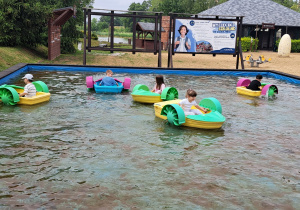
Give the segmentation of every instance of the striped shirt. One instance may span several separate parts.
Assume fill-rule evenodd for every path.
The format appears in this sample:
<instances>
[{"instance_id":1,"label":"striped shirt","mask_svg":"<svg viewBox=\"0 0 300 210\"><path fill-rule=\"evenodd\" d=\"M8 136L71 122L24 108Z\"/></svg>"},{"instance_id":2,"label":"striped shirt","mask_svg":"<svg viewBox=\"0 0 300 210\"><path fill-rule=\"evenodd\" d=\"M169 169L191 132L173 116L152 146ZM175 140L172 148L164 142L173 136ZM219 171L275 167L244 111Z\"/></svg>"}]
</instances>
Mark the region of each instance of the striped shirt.
<instances>
[{"instance_id":1,"label":"striped shirt","mask_svg":"<svg viewBox=\"0 0 300 210\"><path fill-rule=\"evenodd\" d=\"M35 84L30 83L26 85L25 85L24 89L24 93L28 93L28 94L24 96L26 97L31 97L36 96L36 89L34 85Z\"/></svg>"}]
</instances>

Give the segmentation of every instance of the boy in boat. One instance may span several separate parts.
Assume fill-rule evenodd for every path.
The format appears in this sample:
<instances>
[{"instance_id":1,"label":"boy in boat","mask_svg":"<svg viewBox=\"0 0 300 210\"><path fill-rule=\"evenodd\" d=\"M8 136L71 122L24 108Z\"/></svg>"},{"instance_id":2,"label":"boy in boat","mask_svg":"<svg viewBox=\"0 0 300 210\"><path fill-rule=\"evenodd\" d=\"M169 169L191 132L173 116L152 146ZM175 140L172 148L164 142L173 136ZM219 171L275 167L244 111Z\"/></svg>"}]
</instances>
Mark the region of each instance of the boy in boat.
<instances>
[{"instance_id":1,"label":"boy in boat","mask_svg":"<svg viewBox=\"0 0 300 210\"><path fill-rule=\"evenodd\" d=\"M262 77L263 79L262 75L257 75L255 80L251 81L251 83L245 88L255 91L260 91L262 88L261 83Z\"/></svg>"},{"instance_id":2,"label":"boy in boat","mask_svg":"<svg viewBox=\"0 0 300 210\"><path fill-rule=\"evenodd\" d=\"M99 86L113 86L117 85L118 87L118 83L112 78L113 72L111 70L107 70L106 73L106 77L103 78L99 84Z\"/></svg>"},{"instance_id":3,"label":"boy in boat","mask_svg":"<svg viewBox=\"0 0 300 210\"><path fill-rule=\"evenodd\" d=\"M26 84L24 88L24 92L19 94L20 97L31 97L36 96L36 89L34 85L35 84L32 84L33 79L33 75L31 74L27 74L21 79L24 79L24 83Z\"/></svg>"}]
</instances>

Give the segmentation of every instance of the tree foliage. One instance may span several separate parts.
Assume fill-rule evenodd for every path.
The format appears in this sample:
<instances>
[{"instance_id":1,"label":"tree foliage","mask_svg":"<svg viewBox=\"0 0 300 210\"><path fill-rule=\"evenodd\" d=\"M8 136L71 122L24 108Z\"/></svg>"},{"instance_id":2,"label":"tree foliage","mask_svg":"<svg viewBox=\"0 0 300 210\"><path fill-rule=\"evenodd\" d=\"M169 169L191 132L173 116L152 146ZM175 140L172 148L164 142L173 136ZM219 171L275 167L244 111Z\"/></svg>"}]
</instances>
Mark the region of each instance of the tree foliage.
<instances>
[{"instance_id":1,"label":"tree foliage","mask_svg":"<svg viewBox=\"0 0 300 210\"><path fill-rule=\"evenodd\" d=\"M61 40L62 52L74 52L75 50L73 43L77 41L79 34L75 25L82 25L83 21L83 12L82 8L94 2L91 0L63 0L65 1L57 0L0 0L0 45L5 46L17 46L34 47L40 44L47 45L48 31L48 21L52 14L53 10L76 5L77 9L76 18L72 18L63 25L61 31L62 36Z\"/></svg>"},{"instance_id":2,"label":"tree foliage","mask_svg":"<svg viewBox=\"0 0 300 210\"><path fill-rule=\"evenodd\" d=\"M27 46L35 46L43 42L41 37L44 32L47 25L48 20L51 14L51 6L44 4L38 0L25 1L13 0L0 0L0 44L4 46L14 46L18 45Z\"/></svg>"},{"instance_id":3,"label":"tree foliage","mask_svg":"<svg viewBox=\"0 0 300 210\"><path fill-rule=\"evenodd\" d=\"M273 0L273 1L282 5L286 7L291 8L293 6L294 2L293 0Z\"/></svg>"},{"instance_id":4,"label":"tree foliage","mask_svg":"<svg viewBox=\"0 0 300 210\"><path fill-rule=\"evenodd\" d=\"M56 8L62 8L70 6L76 5L76 16L75 18L71 18L62 26L61 31L61 36L62 34L61 41L61 53L66 53L75 52L76 50L74 46L74 43L76 43L80 35L80 31L78 30L77 29L77 25L83 25L83 21L84 17L83 8L90 5L95 1L93 0L63 0L65 1L57 0L51 0L56 2Z\"/></svg>"},{"instance_id":5,"label":"tree foliage","mask_svg":"<svg viewBox=\"0 0 300 210\"><path fill-rule=\"evenodd\" d=\"M71 18L62 26L61 30L62 38L61 36L62 52L75 52L74 44L79 36L79 31L77 30L77 26L83 25L83 7L91 6L94 0L10 0L0 0L0 45L5 46L20 46L33 47L40 44L47 45L48 31L48 21L55 9L76 5L77 9L76 18ZM226 2L228 0L145 0L141 3L131 3L128 9L130 11L142 11L163 12L163 15L167 15L170 13L179 13L196 14L208 9L216 5ZM106 16L102 16L99 20L92 20L92 30L102 30L109 27L110 17ZM272 0L296 11L300 12L300 1L286 0ZM121 25L125 26L128 30L132 31L132 18L125 18L115 17L114 24L116 26ZM137 21L151 22L151 19L137 19Z\"/></svg>"},{"instance_id":6,"label":"tree foliage","mask_svg":"<svg viewBox=\"0 0 300 210\"><path fill-rule=\"evenodd\" d=\"M149 11L149 9L151 5L151 0L145 0L141 3L136 3L134 2L129 6L128 11ZM132 27L133 21L132 23L132 18L122 18L123 23L124 25L127 30L128 31L133 32ZM136 22L151 22L151 20L149 19L144 19L138 18L137 17ZM139 14L141 15L141 13L136 13Z\"/></svg>"},{"instance_id":7,"label":"tree foliage","mask_svg":"<svg viewBox=\"0 0 300 210\"><path fill-rule=\"evenodd\" d=\"M199 13L212 7L225 2L228 0L205 0L207 1L199 0L152 0L151 3L150 10L153 11L159 12L163 12L163 15L169 15L169 13L178 13L195 14Z\"/></svg>"},{"instance_id":8,"label":"tree foliage","mask_svg":"<svg viewBox=\"0 0 300 210\"><path fill-rule=\"evenodd\" d=\"M163 15L167 15L170 13L182 13L193 14L197 14L210 8L228 1L229 0L204 0L206 1L200 0L152 0L147 2L150 4L150 11L161 12L163 12ZM275 2L299 12L300 1L298 0L298 4L296 0L272 0Z\"/></svg>"}]
</instances>

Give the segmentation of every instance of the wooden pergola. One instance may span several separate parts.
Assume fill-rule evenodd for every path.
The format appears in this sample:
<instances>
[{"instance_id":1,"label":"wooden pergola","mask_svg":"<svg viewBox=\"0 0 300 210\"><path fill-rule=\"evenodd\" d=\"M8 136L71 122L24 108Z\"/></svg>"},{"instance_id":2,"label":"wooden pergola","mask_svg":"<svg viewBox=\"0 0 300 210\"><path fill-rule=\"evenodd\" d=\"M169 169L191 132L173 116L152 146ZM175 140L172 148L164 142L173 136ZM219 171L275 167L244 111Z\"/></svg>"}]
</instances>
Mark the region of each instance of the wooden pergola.
<instances>
[{"instance_id":1,"label":"wooden pergola","mask_svg":"<svg viewBox=\"0 0 300 210\"><path fill-rule=\"evenodd\" d=\"M162 26L161 29L159 24L158 23L157 30L155 30L155 23L142 22L138 22L136 25L136 31L138 35L136 42L137 47L140 48L150 49L154 48L154 42L153 40L155 36L155 31L160 32L158 31L165 32L165 31ZM148 39L146 39L149 34L152 37ZM158 34L157 34L158 36L160 35ZM158 29L160 28L160 30Z\"/></svg>"},{"instance_id":2,"label":"wooden pergola","mask_svg":"<svg viewBox=\"0 0 300 210\"><path fill-rule=\"evenodd\" d=\"M139 40L141 35L142 37L142 39L146 39L146 37L150 34L152 36L151 40L154 36L155 30L155 25L154 23L138 22L136 26L136 30L138 34L138 38ZM162 26L161 28L161 32L165 32L165 31ZM158 29L160 25L161 24L158 24Z\"/></svg>"},{"instance_id":3,"label":"wooden pergola","mask_svg":"<svg viewBox=\"0 0 300 210\"><path fill-rule=\"evenodd\" d=\"M161 30L160 32L161 27L156 27L161 24L162 16L161 12L132 11L112 10L89 8L83 8L84 12L84 42L83 65L86 65L86 51L91 52L91 50L109 51L112 53L115 51L127 52L131 52L134 54L137 52L153 53L156 55L158 52L158 67L161 67L161 45L155 44L153 43L161 43ZM91 46L91 24L93 15L102 16L106 16L110 17L110 38L111 42L109 47L100 46L94 47ZM131 49L123 48L119 48L114 46L114 17L124 17L132 19L132 39L133 41ZM136 30L137 20L141 18L145 18L152 19L154 22L153 32L154 40L148 40L153 42L152 46L151 48L145 47L144 49L140 49L137 45L136 40L140 40L135 37L137 32ZM99 9L101 11L95 11Z\"/></svg>"}]
</instances>

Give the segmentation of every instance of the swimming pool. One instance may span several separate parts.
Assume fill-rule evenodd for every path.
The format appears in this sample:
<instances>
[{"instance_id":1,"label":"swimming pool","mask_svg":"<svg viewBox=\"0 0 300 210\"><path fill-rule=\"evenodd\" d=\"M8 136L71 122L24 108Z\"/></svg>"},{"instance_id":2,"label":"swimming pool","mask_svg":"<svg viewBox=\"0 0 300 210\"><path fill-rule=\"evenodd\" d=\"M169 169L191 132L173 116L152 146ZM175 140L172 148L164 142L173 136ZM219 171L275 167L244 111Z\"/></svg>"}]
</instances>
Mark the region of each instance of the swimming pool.
<instances>
[{"instance_id":1,"label":"swimming pool","mask_svg":"<svg viewBox=\"0 0 300 210\"><path fill-rule=\"evenodd\" d=\"M262 81L276 84L279 89L278 97L274 99L254 98L235 94L235 85L242 76L224 75L199 75L188 72L175 73L154 71L144 74L113 69L116 78L122 79L129 76L132 80L132 88L137 84L144 84L152 88L157 73L163 74L167 85L176 87L180 98L184 97L186 89L192 87L198 92L197 102L206 97L215 97L220 101L226 121L221 129L211 131L184 127L175 127L154 116L153 105L146 105L133 102L129 91L118 94L97 94L86 90L85 77L92 75L97 79L103 76L104 72L71 70L64 71L55 69L30 69L36 80L44 81L48 86L52 96L49 102L33 106L0 106L1 129L0 134L0 207L27 208L65 208L148 209L160 209L164 208L181 209L236 209L240 208L255 209L296 209L300 206L299 135L300 112L299 97L300 85L266 76ZM9 83L23 86L20 72L13 77L8 79ZM255 73L247 78L253 79Z\"/></svg>"}]
</instances>

